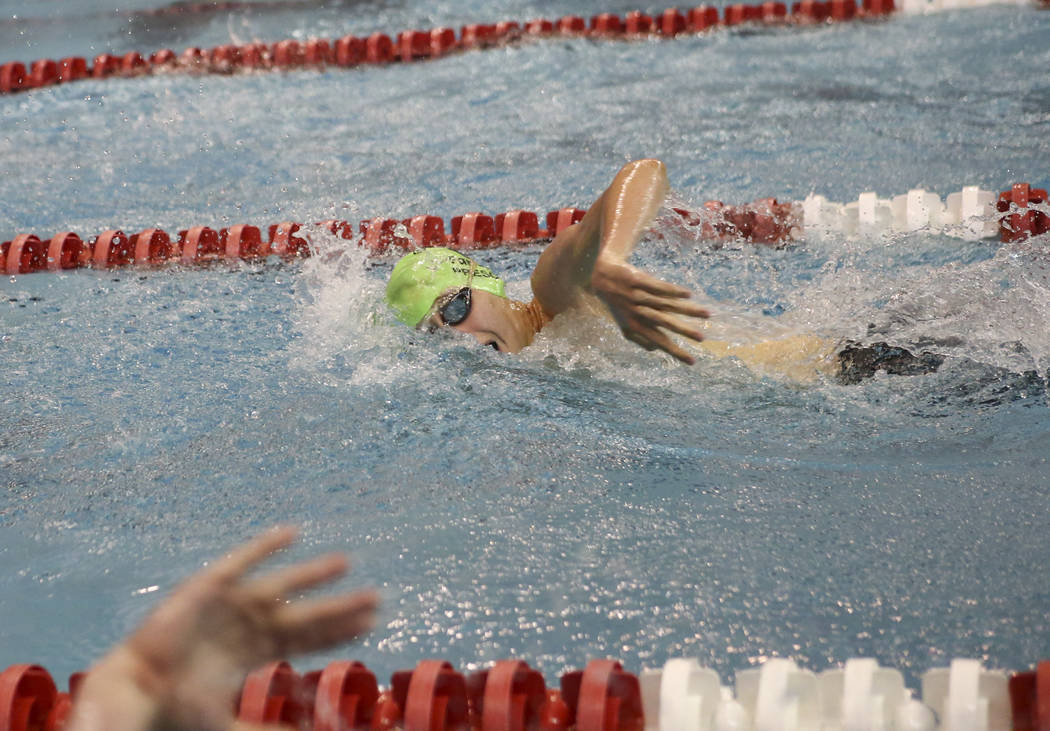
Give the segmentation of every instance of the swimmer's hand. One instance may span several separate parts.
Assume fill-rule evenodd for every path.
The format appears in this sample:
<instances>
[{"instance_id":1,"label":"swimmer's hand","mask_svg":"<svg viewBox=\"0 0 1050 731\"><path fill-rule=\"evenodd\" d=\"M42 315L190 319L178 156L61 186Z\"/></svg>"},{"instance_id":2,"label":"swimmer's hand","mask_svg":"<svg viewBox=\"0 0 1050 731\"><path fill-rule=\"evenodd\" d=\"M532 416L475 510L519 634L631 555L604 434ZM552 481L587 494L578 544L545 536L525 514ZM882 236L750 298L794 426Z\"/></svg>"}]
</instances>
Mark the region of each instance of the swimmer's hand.
<instances>
[{"instance_id":1,"label":"swimmer's hand","mask_svg":"<svg viewBox=\"0 0 1050 731\"><path fill-rule=\"evenodd\" d=\"M617 258L600 255L595 262L591 277L591 289L607 307L626 338L648 350L661 349L685 364L693 364L695 359L669 337L665 330L676 333L698 343L703 339L702 332L681 318L686 317L706 318L711 315L706 309L691 300L692 293L688 289L656 278Z\"/></svg>"},{"instance_id":2,"label":"swimmer's hand","mask_svg":"<svg viewBox=\"0 0 1050 731\"><path fill-rule=\"evenodd\" d=\"M377 594L366 590L325 599L297 600L298 593L336 579L347 571L346 557L336 554L323 556L251 579L244 577L256 564L293 542L296 534L292 528L277 528L262 534L201 571L179 586L129 638L119 645L90 670L75 704L70 731L138 731L146 729L198 729L207 731L250 728L233 718L233 701L246 673L269 661L332 646L353 639L370 628L377 605Z\"/></svg>"}]
</instances>

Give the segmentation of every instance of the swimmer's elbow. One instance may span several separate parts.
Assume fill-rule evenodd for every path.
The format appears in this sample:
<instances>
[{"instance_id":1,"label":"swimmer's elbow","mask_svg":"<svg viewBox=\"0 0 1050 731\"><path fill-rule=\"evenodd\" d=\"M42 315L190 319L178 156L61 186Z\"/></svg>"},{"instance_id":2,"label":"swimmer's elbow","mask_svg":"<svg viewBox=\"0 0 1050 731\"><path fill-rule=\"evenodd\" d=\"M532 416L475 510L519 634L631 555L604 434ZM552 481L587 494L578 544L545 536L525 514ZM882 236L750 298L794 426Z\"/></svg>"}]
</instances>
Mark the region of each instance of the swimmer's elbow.
<instances>
[{"instance_id":1,"label":"swimmer's elbow","mask_svg":"<svg viewBox=\"0 0 1050 731\"><path fill-rule=\"evenodd\" d=\"M625 172L641 172L654 175L662 176L666 176L666 165L660 160L656 158L644 158L629 162L621 169Z\"/></svg>"},{"instance_id":2,"label":"swimmer's elbow","mask_svg":"<svg viewBox=\"0 0 1050 731\"><path fill-rule=\"evenodd\" d=\"M666 195L669 185L666 167L663 162L655 158L646 158L626 163L614 179L607 193L612 192L617 200L624 194L628 194L633 198L647 198L649 193L660 195Z\"/></svg>"}]
</instances>

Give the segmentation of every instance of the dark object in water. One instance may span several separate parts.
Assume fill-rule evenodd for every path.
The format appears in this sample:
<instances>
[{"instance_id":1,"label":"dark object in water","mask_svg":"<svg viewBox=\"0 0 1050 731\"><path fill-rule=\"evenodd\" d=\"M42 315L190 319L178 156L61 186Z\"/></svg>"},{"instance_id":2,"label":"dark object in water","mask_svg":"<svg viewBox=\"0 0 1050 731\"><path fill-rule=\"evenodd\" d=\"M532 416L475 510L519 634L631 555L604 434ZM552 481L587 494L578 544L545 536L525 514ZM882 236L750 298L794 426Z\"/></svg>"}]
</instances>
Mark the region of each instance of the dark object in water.
<instances>
[{"instance_id":1,"label":"dark object in water","mask_svg":"<svg viewBox=\"0 0 1050 731\"><path fill-rule=\"evenodd\" d=\"M938 354L924 351L917 356L905 348L890 345L884 342L879 342L868 345L849 344L838 353L840 368L838 379L842 384L855 384L872 377L880 370L893 375L920 375L935 372L944 361L944 357Z\"/></svg>"},{"instance_id":2,"label":"dark object in water","mask_svg":"<svg viewBox=\"0 0 1050 731\"><path fill-rule=\"evenodd\" d=\"M1033 406L1046 405L1050 380L1050 370L1043 375L1033 369L1017 372L961 358L957 364L953 364L953 383L944 391L931 395L930 404L962 404L975 407L994 407L1013 402L1021 401Z\"/></svg>"}]
</instances>

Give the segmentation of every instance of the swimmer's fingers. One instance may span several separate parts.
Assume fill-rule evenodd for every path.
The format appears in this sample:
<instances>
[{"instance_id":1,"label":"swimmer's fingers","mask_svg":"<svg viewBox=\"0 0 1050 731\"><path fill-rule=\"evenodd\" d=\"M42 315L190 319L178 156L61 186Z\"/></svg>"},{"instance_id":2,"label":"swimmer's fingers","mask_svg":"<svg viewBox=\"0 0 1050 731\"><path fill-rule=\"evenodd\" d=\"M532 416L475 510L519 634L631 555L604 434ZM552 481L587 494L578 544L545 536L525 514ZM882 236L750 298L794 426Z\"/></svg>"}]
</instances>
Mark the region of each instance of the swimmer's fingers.
<instances>
[{"instance_id":1,"label":"swimmer's fingers","mask_svg":"<svg viewBox=\"0 0 1050 731\"><path fill-rule=\"evenodd\" d=\"M266 601L283 598L291 594L306 590L331 581L345 574L348 568L348 562L345 556L338 554L329 554L279 570L254 580L244 588L251 596L261 601Z\"/></svg>"},{"instance_id":2,"label":"swimmer's fingers","mask_svg":"<svg viewBox=\"0 0 1050 731\"><path fill-rule=\"evenodd\" d=\"M652 328L663 328L669 330L696 342L702 342L704 333L684 322L679 318L659 310L648 308L641 308L638 314L642 315Z\"/></svg>"},{"instance_id":3,"label":"swimmer's fingers","mask_svg":"<svg viewBox=\"0 0 1050 731\"><path fill-rule=\"evenodd\" d=\"M656 331L656 334L651 338L657 347L670 355L682 363L688 365L693 365L695 362L695 357L687 352L680 346L672 341L664 332Z\"/></svg>"},{"instance_id":4,"label":"swimmer's fingers","mask_svg":"<svg viewBox=\"0 0 1050 731\"><path fill-rule=\"evenodd\" d=\"M690 300L680 300L662 308L680 315L697 318L706 319L712 315L709 310L701 305Z\"/></svg>"},{"instance_id":5,"label":"swimmer's fingers","mask_svg":"<svg viewBox=\"0 0 1050 731\"><path fill-rule=\"evenodd\" d=\"M695 358L674 342L663 329L697 341L703 340L700 331L679 320L678 316L704 318L711 316L708 310L691 300L692 292L687 288L660 279L622 261L598 258L591 277L591 288L604 302L626 338L648 350L661 349L685 364L694 364Z\"/></svg>"},{"instance_id":6,"label":"swimmer's fingers","mask_svg":"<svg viewBox=\"0 0 1050 731\"><path fill-rule=\"evenodd\" d=\"M698 303L688 299L663 297L645 292L637 292L632 299L635 306L652 308L656 310L662 310L686 316L707 319L710 315L710 311Z\"/></svg>"},{"instance_id":7,"label":"swimmer's fingers","mask_svg":"<svg viewBox=\"0 0 1050 731\"><path fill-rule=\"evenodd\" d=\"M379 602L378 594L370 589L336 597L291 603L280 607L275 618L277 648L281 656L306 653L327 648L349 641L370 630L373 625Z\"/></svg>"},{"instance_id":8,"label":"swimmer's fingers","mask_svg":"<svg viewBox=\"0 0 1050 731\"><path fill-rule=\"evenodd\" d=\"M288 526L279 526L265 532L236 548L229 554L215 563L212 567L202 572L201 577L204 581L220 583L232 583L239 579L253 567L277 551L287 547L295 540L298 531Z\"/></svg>"},{"instance_id":9,"label":"swimmer's fingers","mask_svg":"<svg viewBox=\"0 0 1050 731\"><path fill-rule=\"evenodd\" d=\"M603 297L622 298L628 300L634 300L643 293L660 297L679 299L689 299L693 293L687 288L664 281L622 261L610 261L600 258L595 264L591 279L591 286L594 292Z\"/></svg>"},{"instance_id":10,"label":"swimmer's fingers","mask_svg":"<svg viewBox=\"0 0 1050 731\"><path fill-rule=\"evenodd\" d=\"M684 299L692 297L692 291L686 287L662 280L639 269L634 269L633 284L634 288L659 296Z\"/></svg>"},{"instance_id":11,"label":"swimmer's fingers","mask_svg":"<svg viewBox=\"0 0 1050 731\"><path fill-rule=\"evenodd\" d=\"M628 265L624 265L626 269L625 275L629 286L629 300L635 305L670 311L691 317L706 318L710 316L710 312L703 306L691 300L693 293L688 288L665 281Z\"/></svg>"},{"instance_id":12,"label":"swimmer's fingers","mask_svg":"<svg viewBox=\"0 0 1050 731\"><path fill-rule=\"evenodd\" d=\"M695 363L695 357L690 354L674 342L663 332L655 328L643 326L635 330L624 330L625 337L633 342L650 351L658 349L662 350L686 365L691 365Z\"/></svg>"}]
</instances>

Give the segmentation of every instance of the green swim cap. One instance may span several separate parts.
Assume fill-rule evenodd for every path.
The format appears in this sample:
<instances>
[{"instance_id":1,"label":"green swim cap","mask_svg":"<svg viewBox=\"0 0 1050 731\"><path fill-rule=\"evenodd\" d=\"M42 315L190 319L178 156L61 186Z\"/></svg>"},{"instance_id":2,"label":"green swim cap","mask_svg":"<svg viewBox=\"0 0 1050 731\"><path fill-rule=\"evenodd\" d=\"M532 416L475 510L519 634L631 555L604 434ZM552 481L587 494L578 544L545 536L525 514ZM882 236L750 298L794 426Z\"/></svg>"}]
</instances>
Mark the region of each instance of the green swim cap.
<instances>
[{"instance_id":1,"label":"green swim cap","mask_svg":"<svg viewBox=\"0 0 1050 731\"><path fill-rule=\"evenodd\" d=\"M411 327L416 327L430 312L436 299L451 289L460 289L466 286L506 298L504 282L489 269L479 265L469 257L447 248L434 247L417 250L402 257L394 267L386 289L386 300L398 319Z\"/></svg>"}]
</instances>

